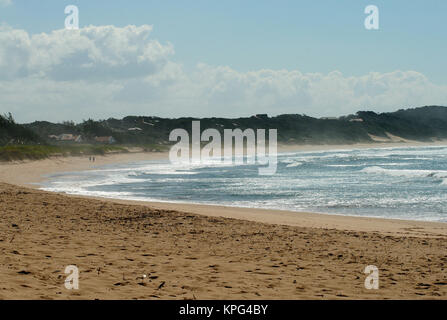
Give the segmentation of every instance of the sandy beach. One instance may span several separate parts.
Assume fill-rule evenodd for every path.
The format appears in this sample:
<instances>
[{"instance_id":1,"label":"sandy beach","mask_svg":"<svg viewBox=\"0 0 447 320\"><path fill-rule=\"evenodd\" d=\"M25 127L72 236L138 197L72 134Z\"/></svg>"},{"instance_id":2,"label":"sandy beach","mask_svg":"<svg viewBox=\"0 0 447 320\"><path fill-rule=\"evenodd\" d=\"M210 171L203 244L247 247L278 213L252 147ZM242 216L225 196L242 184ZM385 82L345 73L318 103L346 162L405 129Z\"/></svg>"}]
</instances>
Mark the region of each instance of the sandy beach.
<instances>
[{"instance_id":1,"label":"sandy beach","mask_svg":"<svg viewBox=\"0 0 447 320\"><path fill-rule=\"evenodd\" d=\"M445 299L447 295L447 273L445 269L447 261L447 224L441 223L352 217L310 213L299 213L286 211L168 203L155 203L91 198L52 193L36 190L33 184L42 180L49 173L90 169L107 164L166 158L167 154L132 153L96 157L95 163L88 162L88 158L59 158L34 161L0 164L0 245L2 256L0 260L0 299L7 299L299 299L410 299L414 298ZM64 270L67 265L77 265L80 271L80 290L70 290L64 288ZM363 286L366 276L363 272L367 265L378 266L380 274L380 290L368 290ZM303 146L299 151L309 151L325 149L352 149L352 146ZM406 146L411 144L392 144L357 145L356 148ZM298 150L292 147L279 150L283 152Z\"/></svg>"}]
</instances>

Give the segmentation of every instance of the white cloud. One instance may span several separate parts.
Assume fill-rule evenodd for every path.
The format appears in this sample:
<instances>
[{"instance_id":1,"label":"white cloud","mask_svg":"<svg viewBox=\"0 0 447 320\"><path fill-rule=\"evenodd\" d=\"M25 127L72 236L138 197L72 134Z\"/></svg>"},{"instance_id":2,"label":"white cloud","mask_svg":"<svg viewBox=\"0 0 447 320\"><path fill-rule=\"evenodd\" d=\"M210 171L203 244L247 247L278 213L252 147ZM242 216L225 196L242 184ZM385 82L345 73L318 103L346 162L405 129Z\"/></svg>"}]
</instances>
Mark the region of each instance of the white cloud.
<instances>
[{"instance_id":1,"label":"white cloud","mask_svg":"<svg viewBox=\"0 0 447 320\"><path fill-rule=\"evenodd\" d=\"M4 7L8 6L12 4L12 1L10 0L0 0L0 6L4 6Z\"/></svg>"},{"instance_id":2,"label":"white cloud","mask_svg":"<svg viewBox=\"0 0 447 320\"><path fill-rule=\"evenodd\" d=\"M111 26L103 26L99 27L91 26L76 30L63 29L54 31L48 34L44 33L33 35L29 35L26 31L14 29L7 27L0 27L0 78L10 79L34 76L66 81L79 80L100 80L139 77L154 73L161 69L173 52L173 48L171 44L163 45L155 40L151 40L149 36L152 30L152 26L144 25L139 27L129 26L122 28Z\"/></svg>"},{"instance_id":3,"label":"white cloud","mask_svg":"<svg viewBox=\"0 0 447 320\"><path fill-rule=\"evenodd\" d=\"M185 72L181 64L172 61L173 47L150 38L151 26L117 28L112 26L98 27L89 26L78 31L68 30L58 30L48 34L30 35L25 31L8 28L0 29L0 112L11 111L19 121L52 120L120 117L125 115L192 116L218 116L235 117L261 113L274 115L284 113L303 113L315 116L348 114L359 110L390 111L401 108L435 104L445 105L447 100L447 86L434 84L422 74L414 71L394 71L387 73L371 73L358 77L346 76L337 71L326 74L316 73L302 73L296 70L260 70L248 72L241 72L225 66L212 66L199 63L192 72Z\"/></svg>"},{"instance_id":4,"label":"white cloud","mask_svg":"<svg viewBox=\"0 0 447 320\"><path fill-rule=\"evenodd\" d=\"M169 115L220 116L234 117L259 113L266 113L275 115L285 113L303 113L314 116L350 114L359 110L390 111L405 107L412 107L430 104L444 104L447 100L447 86L440 86L432 83L422 74L415 71L382 73L371 73L357 77L348 77L337 71L327 74L282 70L263 70L248 72L239 72L228 67L217 67L199 64L192 74L186 74L177 67L170 66L170 70L147 78L143 84L124 86L115 97L125 103L131 96L135 106L141 105L139 111L146 114L153 113ZM157 80L162 74L165 78L168 73L171 77L171 81L160 82ZM164 106L158 110L150 106ZM150 107L145 113L144 106Z\"/></svg>"}]
</instances>

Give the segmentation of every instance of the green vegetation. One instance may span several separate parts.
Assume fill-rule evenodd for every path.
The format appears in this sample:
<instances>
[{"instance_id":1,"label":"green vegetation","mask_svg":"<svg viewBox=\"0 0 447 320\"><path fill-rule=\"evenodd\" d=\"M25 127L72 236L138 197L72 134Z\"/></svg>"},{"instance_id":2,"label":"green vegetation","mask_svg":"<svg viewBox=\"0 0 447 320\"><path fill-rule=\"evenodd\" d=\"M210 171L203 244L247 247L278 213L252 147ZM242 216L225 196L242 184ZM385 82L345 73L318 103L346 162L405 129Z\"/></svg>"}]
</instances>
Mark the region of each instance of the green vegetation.
<instances>
[{"instance_id":1,"label":"green vegetation","mask_svg":"<svg viewBox=\"0 0 447 320\"><path fill-rule=\"evenodd\" d=\"M0 115L0 145L4 145L9 143L22 144L31 144L43 142L38 134L32 130L16 123L10 113L6 115Z\"/></svg>"},{"instance_id":2,"label":"green vegetation","mask_svg":"<svg viewBox=\"0 0 447 320\"><path fill-rule=\"evenodd\" d=\"M430 141L434 139L447 139L447 107L437 106L427 106L418 108L378 114L371 111L362 111L355 114L336 118L323 118L319 119L299 114L288 114L271 117L263 115L232 119L222 118L183 118L171 119L141 116L129 116L122 119L111 119L95 121L90 119L77 124L71 121L56 123L41 121L21 125L16 123L10 114L0 117L0 147L0 160L31 159L39 159L54 155L77 155L104 154L114 152L124 152L137 148L142 151L157 152L166 151L173 142L169 141L169 135L172 130L181 128L191 133L191 125L193 120L200 120L201 129L215 128L223 135L223 129L277 129L279 143L288 144L346 144L374 142L370 135L387 138L389 134L408 139L422 141ZM83 138L81 144L73 140L65 141L54 137L65 134ZM115 143L106 145L97 143L96 137L113 137Z\"/></svg>"}]
</instances>

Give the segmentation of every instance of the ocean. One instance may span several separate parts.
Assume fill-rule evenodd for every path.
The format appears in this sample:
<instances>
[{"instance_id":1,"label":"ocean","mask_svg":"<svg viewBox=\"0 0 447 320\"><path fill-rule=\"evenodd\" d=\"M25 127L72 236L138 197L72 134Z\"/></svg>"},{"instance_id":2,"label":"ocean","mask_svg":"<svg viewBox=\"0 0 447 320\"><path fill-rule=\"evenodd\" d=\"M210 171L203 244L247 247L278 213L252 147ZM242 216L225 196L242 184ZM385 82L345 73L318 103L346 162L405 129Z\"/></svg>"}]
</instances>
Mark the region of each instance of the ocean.
<instances>
[{"instance_id":1,"label":"ocean","mask_svg":"<svg viewBox=\"0 0 447 320\"><path fill-rule=\"evenodd\" d=\"M40 187L45 190L73 194L133 200L207 204L216 204L228 206L277 209L312 212L356 216L447 222L447 146L424 147L372 148L286 153L278 155L278 165L276 174L271 176L258 176L258 165L224 165L217 161L211 161L205 164L173 165L167 161L147 161L99 167L89 171L60 173L51 175Z\"/></svg>"}]
</instances>

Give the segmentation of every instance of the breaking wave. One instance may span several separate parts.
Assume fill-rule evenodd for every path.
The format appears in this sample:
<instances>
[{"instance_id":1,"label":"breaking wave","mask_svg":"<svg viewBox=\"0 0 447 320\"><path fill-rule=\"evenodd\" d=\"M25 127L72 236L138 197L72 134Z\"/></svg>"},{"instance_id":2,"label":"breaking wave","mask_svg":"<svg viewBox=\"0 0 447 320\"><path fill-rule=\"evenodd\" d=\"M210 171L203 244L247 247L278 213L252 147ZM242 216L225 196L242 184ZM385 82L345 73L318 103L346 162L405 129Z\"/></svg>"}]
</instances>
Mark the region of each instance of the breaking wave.
<instances>
[{"instance_id":1,"label":"breaking wave","mask_svg":"<svg viewBox=\"0 0 447 320\"><path fill-rule=\"evenodd\" d=\"M317 212L346 215L447 222L447 147L409 147L405 148L363 149L297 152L278 155L278 166L276 174L269 176L259 176L255 165L230 165L221 163L219 159L212 159L206 163L196 163L185 165L173 165L166 161L145 161L97 168L89 171L53 174L41 187L46 190L99 197L140 200L213 204L259 208Z\"/></svg>"}]
</instances>

